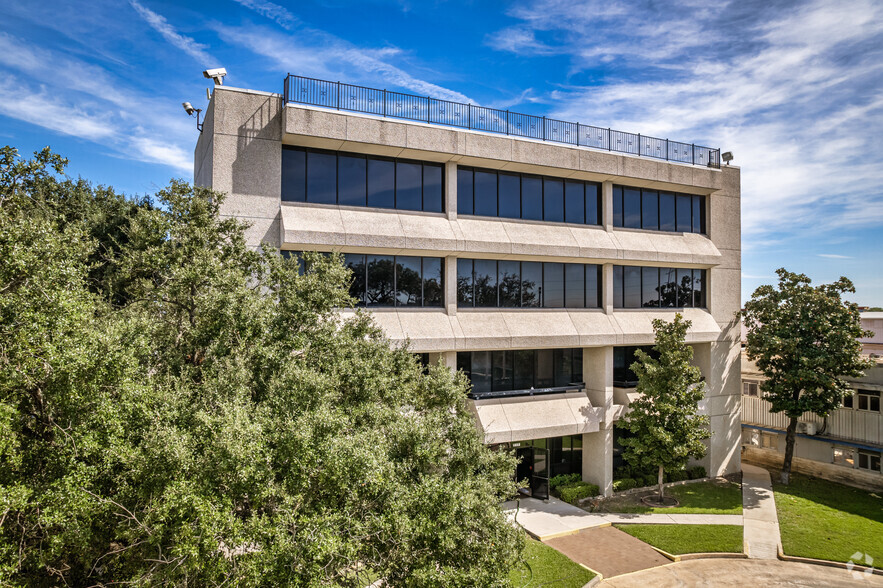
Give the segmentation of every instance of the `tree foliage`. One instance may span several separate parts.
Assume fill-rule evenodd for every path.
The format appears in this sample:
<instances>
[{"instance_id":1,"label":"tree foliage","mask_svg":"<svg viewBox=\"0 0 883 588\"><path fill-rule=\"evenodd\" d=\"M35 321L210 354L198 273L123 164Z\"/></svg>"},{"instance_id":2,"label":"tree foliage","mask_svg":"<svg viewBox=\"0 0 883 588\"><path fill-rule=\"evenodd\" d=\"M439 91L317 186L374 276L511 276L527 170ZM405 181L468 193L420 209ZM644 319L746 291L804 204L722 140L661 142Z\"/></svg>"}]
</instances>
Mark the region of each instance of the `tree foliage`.
<instances>
[{"instance_id":1,"label":"tree foliage","mask_svg":"<svg viewBox=\"0 0 883 588\"><path fill-rule=\"evenodd\" d=\"M811 412L824 417L841 405L844 394L851 390L846 377L859 377L873 364L861 356L862 345L857 338L873 335L862 329L857 305L841 299L843 294L856 292L851 281L843 277L833 283L814 286L806 275L793 273L781 268L777 270L779 286L763 285L756 289L743 312L747 334L746 353L766 378L760 385L764 399L771 403L771 412L784 412L789 419L782 482L787 483L790 472L796 426L800 415Z\"/></svg>"},{"instance_id":2,"label":"tree foliage","mask_svg":"<svg viewBox=\"0 0 883 588\"><path fill-rule=\"evenodd\" d=\"M408 349L392 347L363 311L344 317L336 309L353 305L346 291L351 276L336 257L309 256L308 271L299 275L296 261L246 247L243 223L217 216L223 195L174 181L153 200L129 200L110 190L59 177L66 162L46 149L25 162L8 146L0 155L0 585L105 585L122 582L138 585L363 586L378 578L396 586L502 586L523 540L502 514L498 503L512 491L513 459L484 447L465 404L467 381L438 365L424 373Z\"/></svg>"},{"instance_id":3,"label":"tree foliage","mask_svg":"<svg viewBox=\"0 0 883 588\"><path fill-rule=\"evenodd\" d=\"M655 358L638 348L635 353L637 360L630 367L638 379L636 391L640 395L630 403L630 410L622 424L633 436L621 439L624 460L636 468L658 468L659 496L663 496L663 470L684 469L689 458L702 458L706 452L705 439L709 438L708 417L698 414L698 404L704 396L705 388L699 368L691 364L694 350L684 340L691 323L678 313L671 323L658 319L653 320L655 335Z\"/></svg>"}]
</instances>

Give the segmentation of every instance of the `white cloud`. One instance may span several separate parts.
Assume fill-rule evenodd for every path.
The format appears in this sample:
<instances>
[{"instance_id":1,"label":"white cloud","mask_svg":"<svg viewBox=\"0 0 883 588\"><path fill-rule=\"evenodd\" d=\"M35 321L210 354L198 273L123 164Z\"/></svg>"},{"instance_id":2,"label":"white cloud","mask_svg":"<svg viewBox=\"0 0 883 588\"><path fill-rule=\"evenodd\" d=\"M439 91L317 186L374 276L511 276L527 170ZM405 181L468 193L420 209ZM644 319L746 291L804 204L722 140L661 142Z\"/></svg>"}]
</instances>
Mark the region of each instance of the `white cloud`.
<instances>
[{"instance_id":1,"label":"white cloud","mask_svg":"<svg viewBox=\"0 0 883 588\"><path fill-rule=\"evenodd\" d=\"M214 58L205 51L208 46L198 43L193 39L179 33L162 15L158 14L143 6L135 0L130 0L130 4L147 23L155 30L163 36L169 43L188 54L195 60L205 67L211 67L217 63Z\"/></svg>"},{"instance_id":2,"label":"white cloud","mask_svg":"<svg viewBox=\"0 0 883 588\"><path fill-rule=\"evenodd\" d=\"M834 259L846 260L847 259L853 259L853 257L836 254L818 254L819 257Z\"/></svg>"},{"instance_id":3,"label":"white cloud","mask_svg":"<svg viewBox=\"0 0 883 588\"><path fill-rule=\"evenodd\" d=\"M865 0L850 0L836 4L820 1L791 5L749 5L733 1L719 6L666 4L554 0L538 0L520 5L509 12L522 23L489 36L494 48L528 56L553 52L570 55L573 77L588 69L598 85L587 86L573 83L547 93L557 118L730 149L742 171L742 225L745 236L800 231L807 234L883 223L883 193L878 173L883 161L878 139L883 133L883 100L878 92L883 79L883 5ZM518 33L508 45L499 40L517 28Z\"/></svg>"},{"instance_id":4,"label":"white cloud","mask_svg":"<svg viewBox=\"0 0 883 588\"><path fill-rule=\"evenodd\" d=\"M400 50L394 48L366 49L357 47L323 31L302 28L295 34L289 35L259 27L231 27L216 24L217 33L227 42L242 46L254 53L268 59L281 69L302 75L327 79L345 79L368 84L382 83L407 89L421 95L430 95L437 98L460 102L471 102L470 98L461 93L415 77L382 59L400 54Z\"/></svg>"},{"instance_id":5,"label":"white cloud","mask_svg":"<svg viewBox=\"0 0 883 588\"><path fill-rule=\"evenodd\" d=\"M284 28L290 29L299 21L292 13L282 6L276 4L265 0L233 0L241 5L262 15L274 21Z\"/></svg>"}]
</instances>

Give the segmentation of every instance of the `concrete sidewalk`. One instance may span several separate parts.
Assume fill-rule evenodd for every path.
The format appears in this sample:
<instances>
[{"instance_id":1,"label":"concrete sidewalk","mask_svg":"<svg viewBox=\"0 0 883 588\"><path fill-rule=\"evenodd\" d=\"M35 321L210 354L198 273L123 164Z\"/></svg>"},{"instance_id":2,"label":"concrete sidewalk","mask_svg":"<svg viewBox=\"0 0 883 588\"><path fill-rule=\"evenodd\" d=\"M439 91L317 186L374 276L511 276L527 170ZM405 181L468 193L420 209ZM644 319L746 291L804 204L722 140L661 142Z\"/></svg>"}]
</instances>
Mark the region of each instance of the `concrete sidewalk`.
<instances>
[{"instance_id":1,"label":"concrete sidewalk","mask_svg":"<svg viewBox=\"0 0 883 588\"><path fill-rule=\"evenodd\" d=\"M510 501L504 504L504 508L510 520L515 520L531 535L540 540L546 540L575 533L584 529L608 526L615 523L666 524L710 524L743 525L742 515L664 514L635 514L591 513L552 497L546 502L531 498L523 498L520 502L520 508L516 514L516 501Z\"/></svg>"},{"instance_id":2,"label":"concrete sidewalk","mask_svg":"<svg viewBox=\"0 0 883 588\"><path fill-rule=\"evenodd\" d=\"M744 549L749 558L758 559L777 559L777 554L781 544L780 532L774 495L769 472L765 469L748 464L742 464L742 472L743 516L744 520L743 535Z\"/></svg>"}]
</instances>

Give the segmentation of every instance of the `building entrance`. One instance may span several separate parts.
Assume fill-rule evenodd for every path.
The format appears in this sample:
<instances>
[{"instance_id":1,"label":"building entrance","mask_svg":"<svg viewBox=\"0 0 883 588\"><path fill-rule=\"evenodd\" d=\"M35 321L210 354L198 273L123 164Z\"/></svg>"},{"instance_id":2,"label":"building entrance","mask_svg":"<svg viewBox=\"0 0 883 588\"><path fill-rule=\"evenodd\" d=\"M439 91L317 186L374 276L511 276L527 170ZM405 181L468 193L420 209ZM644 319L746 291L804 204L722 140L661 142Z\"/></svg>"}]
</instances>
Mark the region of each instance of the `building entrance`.
<instances>
[{"instance_id":1,"label":"building entrance","mask_svg":"<svg viewBox=\"0 0 883 588\"><path fill-rule=\"evenodd\" d=\"M540 499L549 499L549 449L540 447L520 447L515 449L518 462L516 469L516 480L520 482L526 480L527 486L518 490L524 494Z\"/></svg>"}]
</instances>

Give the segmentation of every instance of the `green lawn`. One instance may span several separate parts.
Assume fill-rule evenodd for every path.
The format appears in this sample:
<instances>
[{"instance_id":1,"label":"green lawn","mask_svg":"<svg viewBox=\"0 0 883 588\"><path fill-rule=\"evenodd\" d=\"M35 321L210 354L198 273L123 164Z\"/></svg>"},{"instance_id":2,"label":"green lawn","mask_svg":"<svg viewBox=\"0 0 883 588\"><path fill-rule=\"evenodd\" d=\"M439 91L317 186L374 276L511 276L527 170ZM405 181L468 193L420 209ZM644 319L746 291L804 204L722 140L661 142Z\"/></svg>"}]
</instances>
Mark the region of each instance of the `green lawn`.
<instances>
[{"instance_id":1,"label":"green lawn","mask_svg":"<svg viewBox=\"0 0 883 588\"><path fill-rule=\"evenodd\" d=\"M544 586L553 586L557 588L580 588L595 576L595 575L556 550L535 540L528 538L525 546L524 557L529 566L522 564L511 571L509 575L509 580L515 588L530 588Z\"/></svg>"},{"instance_id":2,"label":"green lawn","mask_svg":"<svg viewBox=\"0 0 883 588\"><path fill-rule=\"evenodd\" d=\"M869 554L877 562L883 562L883 493L874 493L823 480L792 474L788 487L778 483L778 471L772 477L784 553L791 555L846 562L857 552Z\"/></svg>"},{"instance_id":3,"label":"green lawn","mask_svg":"<svg viewBox=\"0 0 883 588\"><path fill-rule=\"evenodd\" d=\"M738 525L690 525L668 524L616 524L615 527L653 546L675 555L690 553L718 552L741 553L743 548L743 527Z\"/></svg>"},{"instance_id":4,"label":"green lawn","mask_svg":"<svg viewBox=\"0 0 883 588\"><path fill-rule=\"evenodd\" d=\"M715 481L688 484L665 489L666 496L675 496L680 501L680 506L672 508L651 508L640 502L640 495L628 495L605 500L595 512L628 513L656 513L727 514L742 514L742 497L740 484L732 481Z\"/></svg>"}]
</instances>

